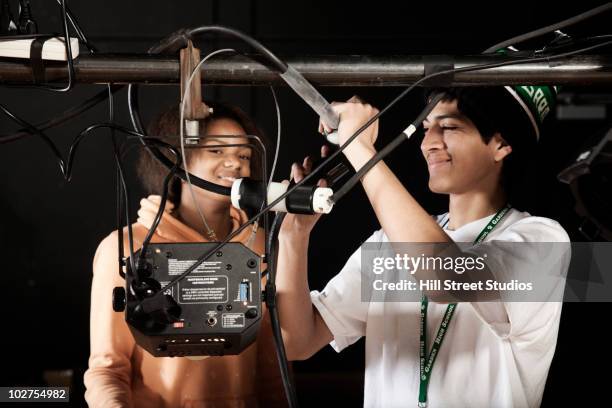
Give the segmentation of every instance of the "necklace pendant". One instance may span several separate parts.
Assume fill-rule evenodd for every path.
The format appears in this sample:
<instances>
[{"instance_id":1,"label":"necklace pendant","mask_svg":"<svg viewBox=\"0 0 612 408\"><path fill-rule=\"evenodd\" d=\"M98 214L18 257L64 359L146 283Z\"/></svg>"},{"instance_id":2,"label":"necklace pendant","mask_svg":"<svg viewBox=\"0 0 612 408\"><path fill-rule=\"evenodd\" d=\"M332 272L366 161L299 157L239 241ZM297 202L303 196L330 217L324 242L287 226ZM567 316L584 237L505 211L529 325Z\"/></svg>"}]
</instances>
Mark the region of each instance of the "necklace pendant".
<instances>
[{"instance_id":1,"label":"necklace pendant","mask_svg":"<svg viewBox=\"0 0 612 408\"><path fill-rule=\"evenodd\" d=\"M211 230L206 232L210 241L217 242L218 240L218 239L215 232Z\"/></svg>"}]
</instances>

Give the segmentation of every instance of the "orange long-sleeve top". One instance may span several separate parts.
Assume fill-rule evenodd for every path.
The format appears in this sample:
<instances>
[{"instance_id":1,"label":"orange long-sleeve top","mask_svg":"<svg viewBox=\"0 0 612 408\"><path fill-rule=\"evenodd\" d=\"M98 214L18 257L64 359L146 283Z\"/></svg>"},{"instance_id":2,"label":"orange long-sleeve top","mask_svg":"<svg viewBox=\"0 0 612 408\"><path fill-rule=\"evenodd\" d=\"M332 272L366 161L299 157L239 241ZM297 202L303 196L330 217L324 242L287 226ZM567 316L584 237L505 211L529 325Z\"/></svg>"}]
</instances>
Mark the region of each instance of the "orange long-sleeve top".
<instances>
[{"instance_id":1,"label":"orange long-sleeve top","mask_svg":"<svg viewBox=\"0 0 612 408\"><path fill-rule=\"evenodd\" d=\"M239 355L212 357L196 361L185 358L154 357L137 345L125 321L124 313L115 313L112 308L112 289L117 286L124 286L126 282L119 276L117 235L116 231L104 239L98 247L93 264L90 322L90 348L89 367L84 376L86 389L85 398L91 408L132 407L162 408L171 407L191 408L262 407L286 406L274 345L269 315L264 311L260 330L256 341ZM206 241L200 234L174 217L169 212L165 212L161 222L151 242L183 242ZM140 248L148 229L140 223L134 223L133 230L135 247ZM257 232L250 248L259 254L263 252L265 236L261 230ZM234 230L246 219L244 214L232 208L231 214ZM246 228L234 241L246 243L251 235L251 228ZM141 203L151 206L152 201L144 199Z\"/></svg>"}]
</instances>

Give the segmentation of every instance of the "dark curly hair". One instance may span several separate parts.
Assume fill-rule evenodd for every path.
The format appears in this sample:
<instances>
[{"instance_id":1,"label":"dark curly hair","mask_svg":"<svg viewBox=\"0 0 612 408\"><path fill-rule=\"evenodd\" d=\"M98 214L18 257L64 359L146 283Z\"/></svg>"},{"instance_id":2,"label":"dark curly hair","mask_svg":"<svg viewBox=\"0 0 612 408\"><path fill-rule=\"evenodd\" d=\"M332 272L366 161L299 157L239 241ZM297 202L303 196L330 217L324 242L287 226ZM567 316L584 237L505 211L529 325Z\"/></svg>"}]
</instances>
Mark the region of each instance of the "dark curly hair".
<instances>
[{"instance_id":1,"label":"dark curly hair","mask_svg":"<svg viewBox=\"0 0 612 408\"><path fill-rule=\"evenodd\" d=\"M209 124L213 121L219 119L229 119L234 121L242 127L247 135L258 136L266 147L267 141L263 133L251 118L238 108L218 102L204 101L214 112L205 119L200 121L200 135L205 135ZM161 194L163 186L163 181L168 172L167 168L160 163L148 150L143 148L139 153L137 161L137 172L146 194ZM147 131L148 135L159 139L180 149L180 138L179 131L180 113L178 104L157 114L149 124ZM168 187L168 198L178 210L181 193L181 179L175 176ZM263 177L261 169L262 163L262 156L254 152L250 165L252 178L259 179ZM187 162L192 157L193 149L186 149L185 153ZM163 152L169 158L174 159L169 153Z\"/></svg>"}]
</instances>

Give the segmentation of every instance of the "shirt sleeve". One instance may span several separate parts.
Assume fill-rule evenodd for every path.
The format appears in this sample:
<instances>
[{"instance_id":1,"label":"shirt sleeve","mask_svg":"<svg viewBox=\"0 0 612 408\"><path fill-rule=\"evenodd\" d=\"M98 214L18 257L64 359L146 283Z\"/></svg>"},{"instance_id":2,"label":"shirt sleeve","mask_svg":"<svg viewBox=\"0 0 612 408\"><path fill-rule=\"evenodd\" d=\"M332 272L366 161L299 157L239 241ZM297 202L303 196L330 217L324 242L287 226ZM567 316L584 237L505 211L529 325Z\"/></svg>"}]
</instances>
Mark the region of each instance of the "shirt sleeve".
<instances>
[{"instance_id":1,"label":"shirt sleeve","mask_svg":"<svg viewBox=\"0 0 612 408\"><path fill-rule=\"evenodd\" d=\"M97 249L93 264L93 277L91 295L90 328L90 348L89 367L84 376L84 381L86 388L85 398L90 408L103 407L107 408L116 407L131 407L131 357L135 342L124 319L124 314L112 311L112 289L117 286L124 286L125 282L119 275L117 258L117 236L116 231L103 240Z\"/></svg>"},{"instance_id":2,"label":"shirt sleeve","mask_svg":"<svg viewBox=\"0 0 612 408\"><path fill-rule=\"evenodd\" d=\"M529 293L522 301L516 291L500 291L501 302L472 302L471 305L479 318L492 329L495 334L501 338L539 336L547 326L555 332L560 315L566 276L570 261L571 251L569 237L563 228L555 221L539 217L526 217L509 227L493 240L473 247L468 251L482 257L486 253L486 263L496 282L508 282L515 281L533 284L533 293ZM522 245L513 243L533 243L533 245Z\"/></svg>"},{"instance_id":3,"label":"shirt sleeve","mask_svg":"<svg viewBox=\"0 0 612 408\"><path fill-rule=\"evenodd\" d=\"M335 339L329 344L338 352L365 336L369 302L363 302L361 298L361 246L350 257L342 269L326 286L321 292L315 290L311 292L311 300ZM382 230L378 230L365 242L383 242Z\"/></svg>"}]
</instances>

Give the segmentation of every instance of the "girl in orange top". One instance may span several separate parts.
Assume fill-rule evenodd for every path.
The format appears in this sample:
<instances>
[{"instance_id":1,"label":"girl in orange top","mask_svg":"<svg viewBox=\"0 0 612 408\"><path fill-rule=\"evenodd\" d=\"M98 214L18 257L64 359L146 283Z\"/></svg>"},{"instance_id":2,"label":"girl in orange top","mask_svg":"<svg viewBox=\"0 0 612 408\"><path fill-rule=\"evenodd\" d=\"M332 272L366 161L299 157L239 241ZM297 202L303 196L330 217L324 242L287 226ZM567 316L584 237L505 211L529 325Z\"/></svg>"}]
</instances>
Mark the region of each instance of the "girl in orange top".
<instances>
[{"instance_id":1,"label":"girl in orange top","mask_svg":"<svg viewBox=\"0 0 612 408\"><path fill-rule=\"evenodd\" d=\"M117 232L114 231L100 243L94 259L91 301L89 369L85 372L86 399L90 407L148 407L220 408L231 407L269 407L286 405L276 357L269 317L264 313L257 341L239 355L208 358L196 361L183 358L156 358L137 345L125 321L124 314L112 311L111 294L114 287L126 285L118 273ZM151 242L201 242L222 240L246 220L245 214L233 208L228 197L194 187L195 202L186 183L175 177L169 187L169 201L161 221ZM235 178L251 176L261 168L256 155L246 145L216 148L188 149L185 153L189 172L201 178L221 185L230 186ZM209 103L214 113L200 123L201 135L261 135L254 123L238 109ZM179 148L179 113L176 107L162 114L149 126L149 133ZM159 207L160 196L151 196L142 200L137 223L133 224L133 237L135 249L140 248ZM139 174L149 192L159 192L164 177L168 170L155 161L144 148L139 161ZM248 227L234 239L245 244L257 253L263 253L265 237L262 230ZM211 138L203 144L247 144L247 137L234 138ZM200 207L204 220L199 214L196 205ZM128 256L126 239L124 256Z\"/></svg>"}]
</instances>

